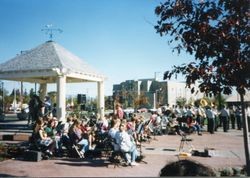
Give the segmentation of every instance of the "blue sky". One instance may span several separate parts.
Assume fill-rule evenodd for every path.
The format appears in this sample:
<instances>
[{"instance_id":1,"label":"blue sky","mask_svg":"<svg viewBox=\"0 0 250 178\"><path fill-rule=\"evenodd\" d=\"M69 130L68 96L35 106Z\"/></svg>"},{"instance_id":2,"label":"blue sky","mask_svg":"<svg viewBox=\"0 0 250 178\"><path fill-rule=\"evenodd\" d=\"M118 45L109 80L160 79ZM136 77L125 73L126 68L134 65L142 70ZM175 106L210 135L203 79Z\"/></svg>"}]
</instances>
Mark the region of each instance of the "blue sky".
<instances>
[{"instance_id":1,"label":"blue sky","mask_svg":"<svg viewBox=\"0 0 250 178\"><path fill-rule=\"evenodd\" d=\"M42 30L47 24L53 24L54 28L59 28L63 30L63 33L55 33L53 40L70 51L107 76L107 81L105 81L105 95L112 95L112 84L118 84L123 81L144 78L153 78L155 72L162 72L162 79L164 71L169 70L171 66L187 62L189 56L179 55L172 53L172 48L167 45L166 37L161 37L155 32L154 25L158 21L154 11L155 7L162 1L159 0L0 0L0 19L1 23L0 34L0 64L16 56L20 51L34 48L50 39ZM80 84L69 84L66 91L68 95L75 95L78 93L86 93L91 96L96 96L96 83L88 84L82 83ZM10 90L21 85L15 82L5 82L5 87ZM32 86L34 89L34 84L25 83L24 86L28 91ZM55 90L54 84L47 89L51 91Z\"/></svg>"}]
</instances>

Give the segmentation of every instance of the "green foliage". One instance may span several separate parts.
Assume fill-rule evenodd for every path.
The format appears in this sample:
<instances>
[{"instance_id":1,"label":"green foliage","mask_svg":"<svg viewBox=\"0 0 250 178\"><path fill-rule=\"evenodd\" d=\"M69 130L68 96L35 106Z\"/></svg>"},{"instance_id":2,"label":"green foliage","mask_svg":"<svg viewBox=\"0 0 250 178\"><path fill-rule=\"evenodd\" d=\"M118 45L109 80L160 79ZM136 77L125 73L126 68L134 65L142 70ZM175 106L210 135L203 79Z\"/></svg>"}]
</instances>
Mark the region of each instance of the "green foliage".
<instances>
[{"instance_id":1,"label":"green foliage","mask_svg":"<svg viewBox=\"0 0 250 178\"><path fill-rule=\"evenodd\" d=\"M185 106L186 102L187 102L186 98L182 97L178 97L177 99L176 97L176 104L182 107Z\"/></svg>"},{"instance_id":2,"label":"green foliage","mask_svg":"<svg viewBox=\"0 0 250 178\"><path fill-rule=\"evenodd\" d=\"M150 108L151 107L149 101L147 100L149 100L147 96L146 95L142 93L139 97L139 99L138 97L135 101L135 108Z\"/></svg>"},{"instance_id":3,"label":"green foliage","mask_svg":"<svg viewBox=\"0 0 250 178\"><path fill-rule=\"evenodd\" d=\"M47 95L50 97L52 105L54 103L56 103L56 98L57 92L55 91L50 91L52 92L48 92Z\"/></svg>"}]
</instances>

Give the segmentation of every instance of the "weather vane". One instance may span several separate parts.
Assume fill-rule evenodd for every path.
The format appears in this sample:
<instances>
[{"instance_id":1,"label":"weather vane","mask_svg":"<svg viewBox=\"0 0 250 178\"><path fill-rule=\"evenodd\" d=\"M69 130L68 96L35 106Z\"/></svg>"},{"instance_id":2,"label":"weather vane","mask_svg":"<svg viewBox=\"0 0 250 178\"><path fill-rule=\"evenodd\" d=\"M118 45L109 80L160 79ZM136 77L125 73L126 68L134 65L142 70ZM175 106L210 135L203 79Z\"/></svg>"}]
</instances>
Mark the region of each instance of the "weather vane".
<instances>
[{"instance_id":1,"label":"weather vane","mask_svg":"<svg viewBox=\"0 0 250 178\"><path fill-rule=\"evenodd\" d=\"M53 37L54 34L52 33L56 31L60 33L64 32L60 29L58 28L52 28L53 25L51 24L48 25L46 25L44 29L41 30L46 32L45 33L45 34L49 34L50 41L52 41Z\"/></svg>"}]
</instances>

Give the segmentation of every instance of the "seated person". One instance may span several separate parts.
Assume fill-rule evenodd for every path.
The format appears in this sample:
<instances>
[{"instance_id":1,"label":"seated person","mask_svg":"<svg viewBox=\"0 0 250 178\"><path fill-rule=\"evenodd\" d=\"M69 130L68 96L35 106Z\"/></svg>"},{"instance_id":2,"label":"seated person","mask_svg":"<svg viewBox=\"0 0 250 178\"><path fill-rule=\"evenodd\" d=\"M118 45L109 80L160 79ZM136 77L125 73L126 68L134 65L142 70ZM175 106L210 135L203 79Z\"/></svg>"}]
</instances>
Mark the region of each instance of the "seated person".
<instances>
[{"instance_id":1,"label":"seated person","mask_svg":"<svg viewBox=\"0 0 250 178\"><path fill-rule=\"evenodd\" d=\"M119 131L120 120L116 119L112 119L111 122L111 127L108 133L108 134L111 138L112 140L113 138L112 145L114 150L116 151L120 150L120 148L118 144L116 142L115 137L116 135Z\"/></svg>"},{"instance_id":2,"label":"seated person","mask_svg":"<svg viewBox=\"0 0 250 178\"><path fill-rule=\"evenodd\" d=\"M84 154L88 149L88 139L84 138L83 135L84 135L81 129L81 122L79 120L75 120L69 131L69 136L72 142L78 145L81 145L82 149L81 147L80 153L83 157L84 155Z\"/></svg>"},{"instance_id":3,"label":"seated person","mask_svg":"<svg viewBox=\"0 0 250 178\"><path fill-rule=\"evenodd\" d=\"M196 130L198 135L202 135L201 132L201 128L199 124L194 118L190 118L190 120L188 120L187 124L189 128L190 128L194 131L196 132Z\"/></svg>"},{"instance_id":4,"label":"seated person","mask_svg":"<svg viewBox=\"0 0 250 178\"><path fill-rule=\"evenodd\" d=\"M82 136L83 138L88 140L89 146L89 150L93 150L94 148L93 143L95 140L95 133L91 127L87 124L87 121L83 120L82 119L81 128L82 132Z\"/></svg>"},{"instance_id":5,"label":"seated person","mask_svg":"<svg viewBox=\"0 0 250 178\"><path fill-rule=\"evenodd\" d=\"M44 129L45 133L46 131L47 136L51 138L55 141L56 147L56 151L57 155L60 155L62 152L62 146L61 139L61 135L58 134L56 129L57 123L55 119L54 118L50 118L52 119L48 120L48 123Z\"/></svg>"},{"instance_id":6,"label":"seated person","mask_svg":"<svg viewBox=\"0 0 250 178\"><path fill-rule=\"evenodd\" d=\"M176 134L181 135L182 132L180 128L179 122L178 122L175 114L173 113L172 113L170 118L169 119L169 123L167 124L171 127L169 128L175 129L175 130L176 133L174 134L178 133Z\"/></svg>"},{"instance_id":7,"label":"seated person","mask_svg":"<svg viewBox=\"0 0 250 178\"><path fill-rule=\"evenodd\" d=\"M129 135L131 135L136 143L136 145L140 145L140 142L138 140L138 136L136 131L136 127L137 117L135 116L134 115L131 119L131 121L127 122L127 131Z\"/></svg>"},{"instance_id":8,"label":"seated person","mask_svg":"<svg viewBox=\"0 0 250 178\"><path fill-rule=\"evenodd\" d=\"M51 156L52 156L55 148L55 143L52 138L50 138L47 134L44 129L44 123L42 118L39 118L36 123L35 126L33 133L33 134L35 141L36 142L40 145L43 146L47 147L47 148L46 152Z\"/></svg>"},{"instance_id":9,"label":"seated person","mask_svg":"<svg viewBox=\"0 0 250 178\"><path fill-rule=\"evenodd\" d=\"M96 117L97 117L96 123L97 131L99 134L103 134L107 132L108 130L109 124L107 118L109 116L105 115L104 117L101 117L98 113Z\"/></svg>"},{"instance_id":10,"label":"seated person","mask_svg":"<svg viewBox=\"0 0 250 178\"><path fill-rule=\"evenodd\" d=\"M120 146L120 150L124 153L125 153L126 160L128 165L134 166L139 165L139 164L135 162L136 158L138 155L138 154L135 143L133 141L131 136L127 133L126 129L126 125L125 123L121 123L119 127L119 133L118 131L115 137L116 139L116 143Z\"/></svg>"}]
</instances>

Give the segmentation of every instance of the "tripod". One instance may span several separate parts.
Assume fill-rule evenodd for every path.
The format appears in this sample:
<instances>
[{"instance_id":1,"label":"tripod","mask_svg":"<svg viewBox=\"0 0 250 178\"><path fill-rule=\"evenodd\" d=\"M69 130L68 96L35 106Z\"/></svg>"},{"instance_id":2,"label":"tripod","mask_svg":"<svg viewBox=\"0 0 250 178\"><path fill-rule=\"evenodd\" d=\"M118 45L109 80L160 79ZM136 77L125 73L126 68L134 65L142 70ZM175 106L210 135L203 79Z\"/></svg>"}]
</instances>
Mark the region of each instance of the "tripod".
<instances>
[{"instance_id":1,"label":"tripod","mask_svg":"<svg viewBox=\"0 0 250 178\"><path fill-rule=\"evenodd\" d=\"M156 140L156 137L157 133L161 133L159 131L159 129L161 129L159 125L155 126L153 128L153 140L159 141L158 140L157 138Z\"/></svg>"},{"instance_id":2,"label":"tripod","mask_svg":"<svg viewBox=\"0 0 250 178\"><path fill-rule=\"evenodd\" d=\"M141 141L139 145L139 153L140 153L140 156L138 157L138 160L139 162L142 162L146 164L149 164L146 161L143 160L144 159L144 155L142 155L142 145L141 145ZM140 138L140 140L143 138ZM138 144L137 147L138 147ZM142 137L142 136L141 136Z\"/></svg>"},{"instance_id":3,"label":"tripod","mask_svg":"<svg viewBox=\"0 0 250 178\"><path fill-rule=\"evenodd\" d=\"M193 140L189 138L187 138L186 134L182 133L181 132L181 137L182 137L179 148L179 151L185 151L184 146L187 145L188 147L188 152L191 152L194 148L192 144L190 142Z\"/></svg>"}]
</instances>

